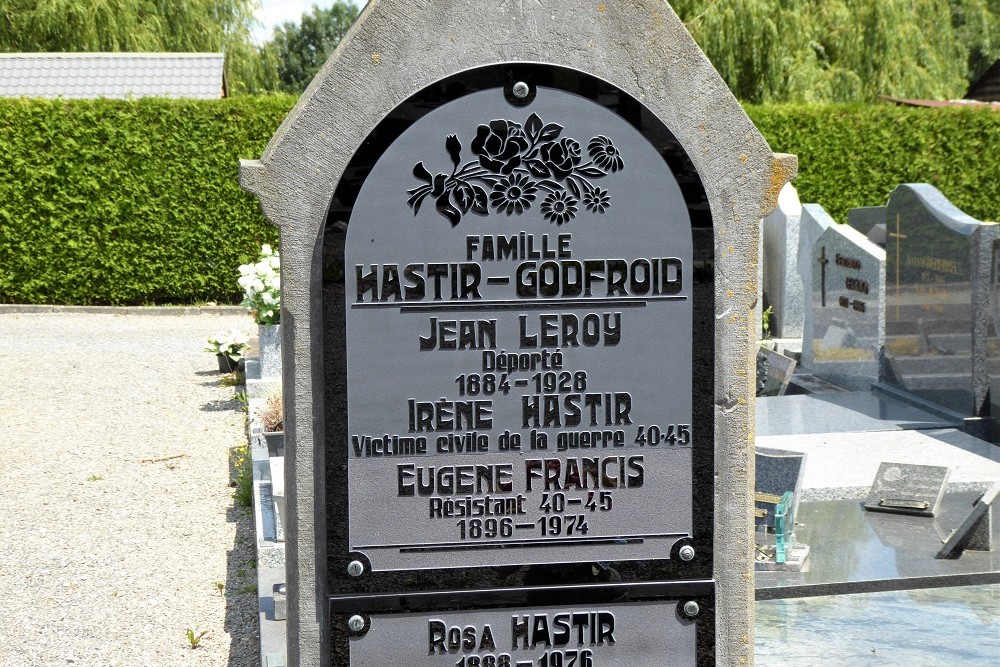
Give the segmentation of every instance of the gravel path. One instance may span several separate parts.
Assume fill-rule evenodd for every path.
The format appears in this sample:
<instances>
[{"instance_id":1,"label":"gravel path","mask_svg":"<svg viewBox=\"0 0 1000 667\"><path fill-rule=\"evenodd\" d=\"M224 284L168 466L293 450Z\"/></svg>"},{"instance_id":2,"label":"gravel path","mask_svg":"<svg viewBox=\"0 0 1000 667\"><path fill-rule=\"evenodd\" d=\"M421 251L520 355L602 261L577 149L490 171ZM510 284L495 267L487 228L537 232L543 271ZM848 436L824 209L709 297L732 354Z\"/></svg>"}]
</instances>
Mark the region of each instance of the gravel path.
<instances>
[{"instance_id":1,"label":"gravel path","mask_svg":"<svg viewBox=\"0 0 1000 667\"><path fill-rule=\"evenodd\" d=\"M244 416L231 388L220 386L215 357L202 350L206 337L228 327L251 328L246 316L204 314L169 316L62 313L16 314L0 313L0 619L0 666L11 667L74 665L92 667L241 667L259 664L254 538L250 510L235 508L228 482L227 448L243 441ZM196 650L190 647L186 629L205 634ZM184 457L150 464L140 460L184 453Z\"/></svg>"}]
</instances>

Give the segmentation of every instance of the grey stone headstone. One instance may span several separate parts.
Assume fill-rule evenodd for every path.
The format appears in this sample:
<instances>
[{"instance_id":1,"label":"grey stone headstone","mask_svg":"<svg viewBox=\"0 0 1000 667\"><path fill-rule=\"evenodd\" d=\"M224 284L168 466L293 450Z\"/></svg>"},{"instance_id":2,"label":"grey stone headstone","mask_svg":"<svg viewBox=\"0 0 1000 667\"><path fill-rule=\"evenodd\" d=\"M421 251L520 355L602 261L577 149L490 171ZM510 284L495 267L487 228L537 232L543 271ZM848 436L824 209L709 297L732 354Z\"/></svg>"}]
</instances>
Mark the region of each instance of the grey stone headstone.
<instances>
[{"instance_id":1,"label":"grey stone headstone","mask_svg":"<svg viewBox=\"0 0 1000 667\"><path fill-rule=\"evenodd\" d=\"M886 287L886 353L889 384L967 416L989 417L990 364L1000 362L990 303L994 243L998 237L998 224L978 221L956 208L935 188L926 184L902 184L894 190L887 206Z\"/></svg>"},{"instance_id":2,"label":"grey stone headstone","mask_svg":"<svg viewBox=\"0 0 1000 667\"><path fill-rule=\"evenodd\" d=\"M800 497L802 480L806 459L806 453L771 448L757 447L755 453L756 474L755 479L755 509L758 515L755 519L755 526L765 525L769 528L774 528L774 509L783 494L789 491L793 492L793 516L796 516ZM763 516L758 516L763 512L767 513Z\"/></svg>"},{"instance_id":3,"label":"grey stone headstone","mask_svg":"<svg viewBox=\"0 0 1000 667\"><path fill-rule=\"evenodd\" d=\"M726 399L713 428L716 490L714 540L721 546L714 551L716 664L752 664L754 648L752 536L746 525L752 506L746 444L751 435L753 399L746 378L756 349L747 333L756 312L756 270L758 222L775 208L780 188L796 174L794 157L775 155L668 4L661 0L625 0L599 7L580 2L524 2L371 0L258 159L241 162L240 184L258 197L265 216L281 229L283 346L287 505L288 663L300 667L350 664L343 652L334 655L332 634L345 639L329 608L328 567L344 567L347 554L328 552L331 526L338 525L327 509L339 490L326 487L327 466L345 447L344 427L327 418L346 410L346 387L325 378L347 376L340 359L331 352L344 341L324 326L338 311L323 313L324 292L343 291L343 281L320 284L326 230L335 244L337 229L326 225L338 184L355 176L346 170L368 136L407 99L462 71L505 63L550 63L607 81L636 101L636 118L649 114L667 127L689 156L704 188L714 227L706 236L714 245L714 286L704 288L714 294L715 366L705 374L718 378L714 393Z\"/></svg>"},{"instance_id":4,"label":"grey stone headstone","mask_svg":"<svg viewBox=\"0 0 1000 667\"><path fill-rule=\"evenodd\" d=\"M950 471L948 467L886 462L880 464L868 496L864 503L865 509L872 511L930 516L935 516L938 512Z\"/></svg>"},{"instance_id":5,"label":"grey stone headstone","mask_svg":"<svg viewBox=\"0 0 1000 667\"><path fill-rule=\"evenodd\" d=\"M791 184L786 184L779 194L778 207L772 214L763 219L762 228L763 246L761 266L763 275L762 288L773 310L770 322L770 336L780 338L794 338L802 336L804 313L804 302L801 276L798 270L798 254L802 208L795 189Z\"/></svg>"},{"instance_id":6,"label":"grey stone headstone","mask_svg":"<svg viewBox=\"0 0 1000 667\"><path fill-rule=\"evenodd\" d=\"M810 298L810 326L803 338L802 365L808 368L817 376L851 390L866 390L880 378L880 362L884 347L885 251L871 242L855 229L844 225L827 227L816 241L812 255L813 273Z\"/></svg>"},{"instance_id":7,"label":"grey stone headstone","mask_svg":"<svg viewBox=\"0 0 1000 667\"><path fill-rule=\"evenodd\" d=\"M809 332L813 329L813 319L812 308L808 306L811 299L814 267L812 259L813 247L816 241L826 228L836 225L836 223L819 204L803 204L800 222L799 242L796 268L799 275L802 288L803 310L803 341ZM799 363L805 366L805 355ZM803 344L803 356L805 353L805 345Z\"/></svg>"}]
</instances>

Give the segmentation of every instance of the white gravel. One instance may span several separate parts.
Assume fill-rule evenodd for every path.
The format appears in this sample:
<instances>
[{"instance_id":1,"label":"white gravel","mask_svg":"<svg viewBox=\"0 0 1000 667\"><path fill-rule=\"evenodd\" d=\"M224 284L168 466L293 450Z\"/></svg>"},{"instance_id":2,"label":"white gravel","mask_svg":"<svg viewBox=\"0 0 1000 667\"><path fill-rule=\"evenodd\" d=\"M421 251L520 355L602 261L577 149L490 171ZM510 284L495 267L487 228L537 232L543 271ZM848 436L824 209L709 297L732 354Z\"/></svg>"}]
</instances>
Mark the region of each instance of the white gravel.
<instances>
[{"instance_id":1,"label":"white gravel","mask_svg":"<svg viewBox=\"0 0 1000 667\"><path fill-rule=\"evenodd\" d=\"M207 314L175 316L93 314L74 312L18 314L0 312L0 588L0 664L4 667L59 666L248 667L259 664L254 536L249 510L235 508L228 482L227 448L243 442L244 417L231 387L220 387L215 357L202 349L208 336L229 327L251 330L249 317ZM186 629L205 634L197 649L190 648ZM182 454L182 458L150 464L140 460Z\"/></svg>"}]
</instances>

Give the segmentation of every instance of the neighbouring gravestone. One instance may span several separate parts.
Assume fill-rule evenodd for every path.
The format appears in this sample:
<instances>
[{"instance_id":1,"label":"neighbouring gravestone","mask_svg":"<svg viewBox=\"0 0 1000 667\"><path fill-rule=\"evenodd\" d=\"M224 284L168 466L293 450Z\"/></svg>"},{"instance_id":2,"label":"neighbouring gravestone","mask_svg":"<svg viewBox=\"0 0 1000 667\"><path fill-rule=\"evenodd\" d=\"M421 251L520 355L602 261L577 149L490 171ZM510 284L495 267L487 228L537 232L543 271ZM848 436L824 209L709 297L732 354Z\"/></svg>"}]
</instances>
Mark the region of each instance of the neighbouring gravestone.
<instances>
[{"instance_id":1,"label":"neighbouring gravestone","mask_svg":"<svg viewBox=\"0 0 1000 667\"><path fill-rule=\"evenodd\" d=\"M803 332L805 299L803 295L802 282L797 266L802 210L795 188L790 184L786 184L779 193L778 206L762 223L763 250L761 263L762 267L762 290L773 310L770 320L770 336L778 338L800 338Z\"/></svg>"},{"instance_id":2,"label":"neighbouring gravestone","mask_svg":"<svg viewBox=\"0 0 1000 667\"><path fill-rule=\"evenodd\" d=\"M885 326L884 304L885 298L885 251L870 241L857 230L845 225L831 225L824 230L814 244L811 263L813 268L810 299L811 318L803 339L802 364L817 376L851 390L867 390L879 380L884 348Z\"/></svg>"},{"instance_id":3,"label":"neighbouring gravestone","mask_svg":"<svg viewBox=\"0 0 1000 667\"><path fill-rule=\"evenodd\" d=\"M938 513L950 471L948 467L886 462L881 463L869 493L863 505L866 510L883 512L934 516Z\"/></svg>"},{"instance_id":4,"label":"neighbouring gravestone","mask_svg":"<svg viewBox=\"0 0 1000 667\"><path fill-rule=\"evenodd\" d=\"M952 205L936 188L926 184L902 184L893 191L886 208L887 237L886 242L886 379L890 385L974 419L991 417L990 395L991 369L997 365L996 323L989 307L994 247L998 234L998 224L977 221ZM990 429L988 424L978 424L979 428Z\"/></svg>"},{"instance_id":5,"label":"neighbouring gravestone","mask_svg":"<svg viewBox=\"0 0 1000 667\"><path fill-rule=\"evenodd\" d=\"M243 162L240 179L281 231L286 460L289 665L598 665L606 667L753 663L751 502L750 418L756 222L774 207L780 187L794 174L794 158L774 156L666 2L635 0L611 5L372 0L257 162Z\"/></svg>"},{"instance_id":6,"label":"neighbouring gravestone","mask_svg":"<svg viewBox=\"0 0 1000 667\"><path fill-rule=\"evenodd\" d=\"M813 287L813 279L814 267L812 255L815 243L824 230L837 224L819 204L803 204L800 219L799 241L796 267L802 287L803 311L803 338L805 342L806 332L811 332L813 328L813 312L808 302L811 298ZM799 365L805 365L809 358L804 342Z\"/></svg>"}]
</instances>

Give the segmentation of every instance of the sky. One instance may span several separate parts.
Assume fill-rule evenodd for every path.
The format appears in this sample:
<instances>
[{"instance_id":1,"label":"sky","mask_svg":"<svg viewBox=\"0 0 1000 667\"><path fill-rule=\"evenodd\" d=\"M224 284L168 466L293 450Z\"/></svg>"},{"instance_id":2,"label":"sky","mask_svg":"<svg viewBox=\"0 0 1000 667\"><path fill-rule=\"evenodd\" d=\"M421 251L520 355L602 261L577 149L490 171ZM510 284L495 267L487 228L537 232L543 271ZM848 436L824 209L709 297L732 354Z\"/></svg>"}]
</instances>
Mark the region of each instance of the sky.
<instances>
[{"instance_id":1,"label":"sky","mask_svg":"<svg viewBox=\"0 0 1000 667\"><path fill-rule=\"evenodd\" d=\"M334 5L334 0L260 0L261 7L256 13L256 18L261 25L254 32L254 41L259 44L270 39L274 28L286 22L298 23L304 13L309 13L314 4L321 7L328 7ZM354 4L361 8L367 4L367 0L354 0Z\"/></svg>"}]
</instances>

